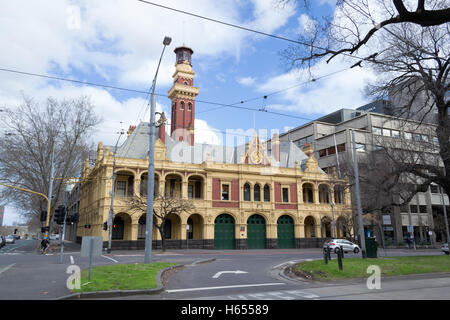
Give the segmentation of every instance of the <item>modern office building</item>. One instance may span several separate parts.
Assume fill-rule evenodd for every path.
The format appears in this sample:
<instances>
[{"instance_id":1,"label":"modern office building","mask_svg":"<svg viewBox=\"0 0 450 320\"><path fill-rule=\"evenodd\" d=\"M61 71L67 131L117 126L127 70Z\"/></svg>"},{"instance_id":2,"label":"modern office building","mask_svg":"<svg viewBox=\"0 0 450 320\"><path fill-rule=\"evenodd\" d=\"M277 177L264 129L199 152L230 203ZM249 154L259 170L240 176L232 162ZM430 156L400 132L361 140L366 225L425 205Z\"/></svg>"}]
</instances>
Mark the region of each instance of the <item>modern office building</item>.
<instances>
[{"instance_id":1,"label":"modern office building","mask_svg":"<svg viewBox=\"0 0 450 320\"><path fill-rule=\"evenodd\" d=\"M300 148L307 143L311 143L314 148L314 153L322 170L328 173L340 171L339 165L346 159L353 159L352 135L350 131L354 130L357 153L361 155L380 148L380 142L387 138L396 143L397 140L425 143L429 146L436 146L430 152L437 152L438 143L435 134L435 125L422 123L412 120L400 120L392 116L383 113L388 113L390 109L387 101L377 101L356 109L341 109L311 122L288 131L280 135L280 141L292 142ZM417 193L409 203L410 214L407 206L398 207L392 212L383 214L383 226L385 238L397 242L402 242L408 233L408 226L413 225L414 235L417 242L445 241L445 231L442 227L443 205L441 194L437 185L431 185L427 192ZM449 205L448 197L443 195L445 206ZM355 204L355 196L352 191L352 203ZM370 225L366 225L366 229L374 229ZM425 150L416 150L421 153Z\"/></svg>"}]
</instances>

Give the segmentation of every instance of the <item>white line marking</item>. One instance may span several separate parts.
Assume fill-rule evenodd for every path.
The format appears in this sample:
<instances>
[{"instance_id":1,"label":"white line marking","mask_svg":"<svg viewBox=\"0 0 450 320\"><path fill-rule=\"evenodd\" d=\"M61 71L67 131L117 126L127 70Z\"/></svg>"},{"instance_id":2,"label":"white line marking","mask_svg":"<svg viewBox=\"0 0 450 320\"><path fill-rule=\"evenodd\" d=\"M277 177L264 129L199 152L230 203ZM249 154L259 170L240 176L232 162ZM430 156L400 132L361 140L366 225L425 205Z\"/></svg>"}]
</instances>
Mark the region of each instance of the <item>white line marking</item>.
<instances>
[{"instance_id":1,"label":"white line marking","mask_svg":"<svg viewBox=\"0 0 450 320\"><path fill-rule=\"evenodd\" d=\"M70 257L71 264L74 264L74 259L72 255Z\"/></svg>"},{"instance_id":2,"label":"white line marking","mask_svg":"<svg viewBox=\"0 0 450 320\"><path fill-rule=\"evenodd\" d=\"M284 285L286 284L284 283L266 283L264 284L259 284L239 285L226 286L210 287L194 288L180 289L166 290L167 293L180 292L194 291L211 290L221 289L234 288L253 287L265 286Z\"/></svg>"},{"instance_id":3,"label":"white line marking","mask_svg":"<svg viewBox=\"0 0 450 320\"><path fill-rule=\"evenodd\" d=\"M102 255L102 257L106 258L113 261L113 262L118 263L118 261L109 257Z\"/></svg>"},{"instance_id":4,"label":"white line marking","mask_svg":"<svg viewBox=\"0 0 450 320\"><path fill-rule=\"evenodd\" d=\"M298 261L288 261L283 263L282 263L278 265L272 267L272 269L274 269L278 268L287 264L293 264L297 262Z\"/></svg>"},{"instance_id":5,"label":"white line marking","mask_svg":"<svg viewBox=\"0 0 450 320\"><path fill-rule=\"evenodd\" d=\"M13 267L16 263L14 263L10 265L1 270L0 269L0 274L4 272Z\"/></svg>"},{"instance_id":6,"label":"white line marking","mask_svg":"<svg viewBox=\"0 0 450 320\"><path fill-rule=\"evenodd\" d=\"M218 272L213 276L212 277L212 278L216 278L220 277L221 274L227 273L240 274L245 274L249 272L243 271L238 270L236 271L224 271Z\"/></svg>"},{"instance_id":7,"label":"white line marking","mask_svg":"<svg viewBox=\"0 0 450 320\"><path fill-rule=\"evenodd\" d=\"M134 255L119 255L115 254L114 256L121 257L136 257L145 256L142 254L143 255L138 254Z\"/></svg>"}]
</instances>

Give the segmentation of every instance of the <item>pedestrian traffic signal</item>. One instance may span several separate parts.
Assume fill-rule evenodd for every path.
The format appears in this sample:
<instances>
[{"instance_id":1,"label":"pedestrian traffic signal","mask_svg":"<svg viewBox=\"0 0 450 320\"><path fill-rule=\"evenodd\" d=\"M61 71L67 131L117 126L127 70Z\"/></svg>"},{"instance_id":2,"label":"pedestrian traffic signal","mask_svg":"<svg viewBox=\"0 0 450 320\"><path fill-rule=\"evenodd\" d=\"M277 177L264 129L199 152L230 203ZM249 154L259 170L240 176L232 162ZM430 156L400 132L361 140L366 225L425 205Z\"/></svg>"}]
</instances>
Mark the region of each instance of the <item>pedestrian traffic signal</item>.
<instances>
[{"instance_id":1,"label":"pedestrian traffic signal","mask_svg":"<svg viewBox=\"0 0 450 320\"><path fill-rule=\"evenodd\" d=\"M46 221L47 217L47 211L41 211L41 215L40 220L42 222Z\"/></svg>"},{"instance_id":2,"label":"pedestrian traffic signal","mask_svg":"<svg viewBox=\"0 0 450 320\"><path fill-rule=\"evenodd\" d=\"M103 230L107 231L108 230L108 226L107 222L104 222L103 226Z\"/></svg>"},{"instance_id":3,"label":"pedestrian traffic signal","mask_svg":"<svg viewBox=\"0 0 450 320\"><path fill-rule=\"evenodd\" d=\"M41 229L41 233L44 233L49 231L49 226L45 227L42 227Z\"/></svg>"}]
</instances>

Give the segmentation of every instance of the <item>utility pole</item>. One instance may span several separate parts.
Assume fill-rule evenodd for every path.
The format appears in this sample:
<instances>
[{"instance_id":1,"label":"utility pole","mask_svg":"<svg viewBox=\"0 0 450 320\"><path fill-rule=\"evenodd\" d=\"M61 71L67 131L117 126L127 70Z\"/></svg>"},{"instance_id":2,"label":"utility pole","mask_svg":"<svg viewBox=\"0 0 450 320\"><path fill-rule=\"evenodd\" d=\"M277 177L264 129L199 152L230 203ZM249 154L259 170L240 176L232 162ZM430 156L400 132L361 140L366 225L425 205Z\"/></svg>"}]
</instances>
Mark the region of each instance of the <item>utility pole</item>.
<instances>
[{"instance_id":1,"label":"utility pole","mask_svg":"<svg viewBox=\"0 0 450 320\"><path fill-rule=\"evenodd\" d=\"M49 237L48 232L50 232L51 220L50 218L51 214L50 210L51 208L52 196L53 190L54 170L54 145L52 146L51 161L50 178L48 194L49 204L49 209L47 213L47 218L46 227L50 227L47 229L49 230L45 232L44 237L45 238Z\"/></svg>"},{"instance_id":2,"label":"utility pole","mask_svg":"<svg viewBox=\"0 0 450 320\"><path fill-rule=\"evenodd\" d=\"M414 228L412 224L412 218L410 205L408 202L407 207L409 219L409 224L408 229L411 228L413 229L412 231L408 230L409 236L409 241L411 241L413 242L414 250L416 250L416 247L414 239Z\"/></svg>"},{"instance_id":3,"label":"utility pole","mask_svg":"<svg viewBox=\"0 0 450 320\"><path fill-rule=\"evenodd\" d=\"M160 65L165 49L171 42L171 37L165 37L163 41L164 46L160 57L155 76L152 83L151 102L150 114L149 133L149 156L148 177L147 200L146 222L145 243L145 248L144 263L148 264L151 263L152 247L152 239L153 217L154 193L154 175L155 171L154 158L154 147L156 131L155 128L155 118L156 104L155 91L156 83L158 72Z\"/></svg>"},{"instance_id":4,"label":"utility pole","mask_svg":"<svg viewBox=\"0 0 450 320\"><path fill-rule=\"evenodd\" d=\"M367 258L366 257L366 252L365 239L363 222L362 217L362 210L360 197L359 178L357 158L356 144L355 139L354 129L349 129L352 131L353 153L353 162L355 178L356 195L357 205L357 209L359 229L359 234L361 246L362 256L363 259Z\"/></svg>"},{"instance_id":5,"label":"utility pole","mask_svg":"<svg viewBox=\"0 0 450 320\"><path fill-rule=\"evenodd\" d=\"M337 236L336 229L336 225L334 215L334 204L332 195L332 191L330 189L329 195L330 193L330 202L332 214L332 223L333 237L336 238Z\"/></svg>"},{"instance_id":6,"label":"utility pole","mask_svg":"<svg viewBox=\"0 0 450 320\"><path fill-rule=\"evenodd\" d=\"M111 198L111 200L109 214L107 225L108 225L108 242L107 253L109 254L111 253L112 237L112 228L114 216L114 208L113 210L114 199L115 189L114 191L115 185L116 175L115 171L116 159L116 154L117 148L120 138L124 132L122 129L119 133L119 136L116 143L113 155L113 160L112 177Z\"/></svg>"},{"instance_id":7,"label":"utility pole","mask_svg":"<svg viewBox=\"0 0 450 320\"><path fill-rule=\"evenodd\" d=\"M64 216L63 229L60 241L61 245L60 256L60 261L59 261L62 265L63 261L64 243L65 232L66 228L66 220L68 212L68 199L69 187L66 183L65 194L65 205Z\"/></svg>"},{"instance_id":8,"label":"utility pole","mask_svg":"<svg viewBox=\"0 0 450 320\"><path fill-rule=\"evenodd\" d=\"M441 186L439 186L441 195L441 199L443 208L445 223L446 228L447 242L448 243L450 242L449 227L447 217L447 212L445 203L444 198L443 191Z\"/></svg>"}]
</instances>

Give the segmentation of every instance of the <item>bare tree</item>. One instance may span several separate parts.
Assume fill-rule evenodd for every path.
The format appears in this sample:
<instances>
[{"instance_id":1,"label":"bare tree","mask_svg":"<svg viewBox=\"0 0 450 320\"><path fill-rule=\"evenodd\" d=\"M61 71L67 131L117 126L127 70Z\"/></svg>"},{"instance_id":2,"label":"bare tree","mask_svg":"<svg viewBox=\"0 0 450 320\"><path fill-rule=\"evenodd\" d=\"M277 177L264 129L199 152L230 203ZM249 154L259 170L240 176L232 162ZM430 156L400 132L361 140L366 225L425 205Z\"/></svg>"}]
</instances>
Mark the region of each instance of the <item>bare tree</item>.
<instances>
[{"instance_id":1,"label":"bare tree","mask_svg":"<svg viewBox=\"0 0 450 320\"><path fill-rule=\"evenodd\" d=\"M191 200L183 199L179 197L163 196L156 196L155 199L153 211L153 224L159 231L162 241L162 250L166 251L166 230L165 228L167 220L172 217L179 216L182 214L191 212L194 208L193 202ZM129 210L146 213L147 207L147 199L139 196L135 194L135 196L128 199L128 204Z\"/></svg>"},{"instance_id":2,"label":"bare tree","mask_svg":"<svg viewBox=\"0 0 450 320\"><path fill-rule=\"evenodd\" d=\"M60 101L49 97L43 107L28 97L24 97L23 103L16 107L5 108L2 123L5 132L0 141L0 181L12 185L39 192L48 195L51 162L50 157L54 148L55 178L53 188L52 210L58 203L64 190L64 178L77 176L81 169L82 162L89 149L88 138L93 129L101 120L94 114L92 105L87 97ZM0 198L16 207L27 221L36 223L39 219L41 210L46 210L47 206L45 200L35 195L3 187L0 191Z\"/></svg>"},{"instance_id":3,"label":"bare tree","mask_svg":"<svg viewBox=\"0 0 450 320\"><path fill-rule=\"evenodd\" d=\"M450 123L448 111L450 104L448 97L450 82L448 78L450 67L450 45L449 2L445 0L426 1L418 0L414 12L411 5L412 1L380 0L343 0L338 3L333 19L315 24L313 28L299 37L304 45L291 46L282 53L283 57L289 60L293 67L310 69L318 61L323 58L328 58L327 62L338 55L355 57L358 52L363 55L351 67L368 67L377 72L377 81L368 87L368 93L379 98L389 97L395 117L413 117L419 124L435 116L436 129L433 135L437 140L439 145L440 165L436 165L436 160L432 164L412 162L402 167L406 172L427 181L433 181L442 186L448 196L450 193Z\"/></svg>"},{"instance_id":4,"label":"bare tree","mask_svg":"<svg viewBox=\"0 0 450 320\"><path fill-rule=\"evenodd\" d=\"M419 192L426 192L431 182L427 180L418 181L417 179L411 179L411 175L406 173L404 169L406 163L412 159L417 163L424 160L425 155L417 153L408 149L396 149L396 154L402 157L397 158L392 156L393 146L399 148L398 141L381 136L374 143L375 149L369 150L362 152L358 155L358 168L359 174L361 206L365 224L375 225L379 230L383 246L385 245L384 234L382 227L382 214L389 214L394 220L399 218L392 214L398 209L408 204L415 195ZM342 156L341 169L342 174L348 177L352 187L355 183L355 179L353 167L353 160L346 156ZM397 241L400 241L402 235L396 234ZM356 208L353 208L352 212L356 212Z\"/></svg>"},{"instance_id":5,"label":"bare tree","mask_svg":"<svg viewBox=\"0 0 450 320\"><path fill-rule=\"evenodd\" d=\"M400 0L336 0L336 7L335 20L324 18L322 22L318 24L315 32L305 37L301 35L299 41L308 44L307 55L295 58L302 62L312 59L323 57L328 57L328 62L336 56L344 54L352 55L368 43L376 34L393 25L403 24L412 24L420 27L439 26L450 22L450 4L444 0L417 0L414 6L414 1ZM284 6L289 3L299 0L278 0L276 4ZM309 9L309 0L302 0L303 7ZM372 57L373 51L366 59Z\"/></svg>"}]
</instances>

